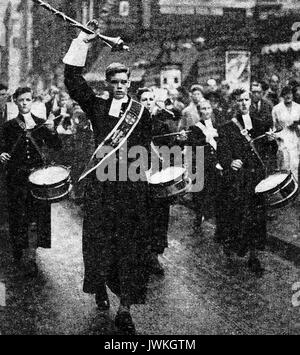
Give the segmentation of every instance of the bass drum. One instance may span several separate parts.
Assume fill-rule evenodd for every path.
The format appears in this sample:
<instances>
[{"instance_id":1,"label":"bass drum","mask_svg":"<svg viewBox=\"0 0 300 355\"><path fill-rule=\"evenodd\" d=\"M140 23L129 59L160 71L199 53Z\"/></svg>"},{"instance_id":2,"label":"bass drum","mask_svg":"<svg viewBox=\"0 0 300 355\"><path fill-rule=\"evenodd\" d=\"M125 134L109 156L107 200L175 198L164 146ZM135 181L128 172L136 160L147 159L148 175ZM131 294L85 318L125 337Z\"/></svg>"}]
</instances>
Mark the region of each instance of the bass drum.
<instances>
[{"instance_id":1,"label":"bass drum","mask_svg":"<svg viewBox=\"0 0 300 355\"><path fill-rule=\"evenodd\" d=\"M49 201L51 203L57 202L67 197L72 188L70 174L70 169L62 165L51 165L40 168L34 169L29 176L29 182L31 186L31 193L33 197L39 200Z\"/></svg>"},{"instance_id":2,"label":"bass drum","mask_svg":"<svg viewBox=\"0 0 300 355\"><path fill-rule=\"evenodd\" d=\"M269 176L261 181L255 188L255 193L259 196L265 197L264 198L267 208L272 209L280 208L286 206L290 202L297 196L298 192L298 184L296 180L291 171L281 171L276 173Z\"/></svg>"},{"instance_id":3,"label":"bass drum","mask_svg":"<svg viewBox=\"0 0 300 355\"><path fill-rule=\"evenodd\" d=\"M192 185L191 179L187 177L187 170L182 167L177 166L173 167L169 167L161 170L155 173L148 172L147 177L148 183L150 184L150 188L155 198L170 198L185 194L189 191Z\"/></svg>"}]
</instances>

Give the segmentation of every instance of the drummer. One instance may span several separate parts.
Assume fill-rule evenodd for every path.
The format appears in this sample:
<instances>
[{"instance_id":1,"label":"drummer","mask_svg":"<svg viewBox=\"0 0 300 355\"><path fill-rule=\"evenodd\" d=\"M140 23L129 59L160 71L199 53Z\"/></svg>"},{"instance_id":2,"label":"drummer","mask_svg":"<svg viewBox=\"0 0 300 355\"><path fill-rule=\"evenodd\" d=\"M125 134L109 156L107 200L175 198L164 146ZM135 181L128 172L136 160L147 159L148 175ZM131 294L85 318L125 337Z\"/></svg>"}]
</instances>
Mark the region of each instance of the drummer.
<instances>
[{"instance_id":1,"label":"drummer","mask_svg":"<svg viewBox=\"0 0 300 355\"><path fill-rule=\"evenodd\" d=\"M222 167L218 161L216 152L218 136L217 128L218 128L210 101L203 99L198 102L200 120L189 128L190 132L187 136L186 144L194 147L197 146L204 146L204 186L201 191L192 193L193 206L196 213L196 226L200 227L203 221L214 218L217 211L218 204L216 202L216 196L218 179L222 171ZM196 165L195 160L197 156L193 156L193 169Z\"/></svg>"},{"instance_id":2,"label":"drummer","mask_svg":"<svg viewBox=\"0 0 300 355\"><path fill-rule=\"evenodd\" d=\"M36 276L37 268L35 260L35 252L37 247L51 248L50 204L33 199L30 189L28 178L31 170L43 166L45 162L42 151L44 142L49 148L53 148L57 150L61 148L61 142L54 128L54 124L52 120L45 121L35 116L31 113L31 109L33 101L33 94L31 88L27 87L19 87L15 92L13 96L19 111L18 116L4 123L3 128L3 137L0 148L0 161L4 166L6 170L6 176L9 220L9 233L14 261L19 265L26 275ZM29 235L36 235L36 243L30 240ZM35 233L29 233L30 230Z\"/></svg>"},{"instance_id":3,"label":"drummer","mask_svg":"<svg viewBox=\"0 0 300 355\"><path fill-rule=\"evenodd\" d=\"M163 253L165 248L168 247L168 238L167 238L169 218L170 208L170 201L166 199L156 199L152 195L150 207L151 205L151 236L152 260L150 266L152 273L159 275L164 275L164 270L158 259L158 255ZM153 136L161 136L163 137L153 139L154 149L164 146L172 146L174 143L174 136L163 136L171 133L167 121L173 118L174 114L158 105L156 105L156 98L154 92L149 88L145 87L143 88L139 88L137 92L137 98L140 102L143 105L150 111L152 120L152 132ZM151 154L156 154L154 150Z\"/></svg>"},{"instance_id":4,"label":"drummer","mask_svg":"<svg viewBox=\"0 0 300 355\"><path fill-rule=\"evenodd\" d=\"M218 198L218 204L221 211L223 212L219 221L219 226L217 240L222 243L224 252L230 262L232 261L233 252L242 257L249 251L248 268L257 275L262 275L263 268L258 257L258 250L263 250L265 245L266 237L266 211L264 205L255 193L255 187L261 180L265 178L265 168L255 150L247 141L265 132L265 125L262 121L250 116L249 111L251 103L250 93L243 89L238 89L233 92L237 99L237 114L227 123L218 129L219 137L217 149L218 158L223 168L222 188ZM270 141L274 137L269 134ZM263 207L259 208L261 202Z\"/></svg>"}]
</instances>

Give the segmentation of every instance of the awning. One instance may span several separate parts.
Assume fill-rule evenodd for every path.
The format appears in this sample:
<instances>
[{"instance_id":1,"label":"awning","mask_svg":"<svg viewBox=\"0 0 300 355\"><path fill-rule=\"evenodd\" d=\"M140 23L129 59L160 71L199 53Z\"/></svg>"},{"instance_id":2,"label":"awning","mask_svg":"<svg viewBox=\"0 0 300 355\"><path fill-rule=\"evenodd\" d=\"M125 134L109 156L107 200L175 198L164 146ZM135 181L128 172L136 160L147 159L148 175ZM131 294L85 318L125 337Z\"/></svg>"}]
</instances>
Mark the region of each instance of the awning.
<instances>
[{"instance_id":1,"label":"awning","mask_svg":"<svg viewBox=\"0 0 300 355\"><path fill-rule=\"evenodd\" d=\"M84 76L87 81L105 81L105 70L108 65L114 62L118 62L122 63L126 65L132 69L131 76L131 80L137 82L141 81L146 70L142 66L142 64L149 63L155 60L160 51L159 43L152 41L150 42L145 42L137 44L131 44L129 52L119 52L111 52L110 48L106 47L103 48L94 64L92 66L90 72L86 73Z\"/></svg>"},{"instance_id":2,"label":"awning","mask_svg":"<svg viewBox=\"0 0 300 355\"><path fill-rule=\"evenodd\" d=\"M268 45L263 47L261 51L261 54L272 54L278 52L287 52L288 50L299 51L300 49L300 41L296 41L298 42L292 42L276 44Z\"/></svg>"}]
</instances>

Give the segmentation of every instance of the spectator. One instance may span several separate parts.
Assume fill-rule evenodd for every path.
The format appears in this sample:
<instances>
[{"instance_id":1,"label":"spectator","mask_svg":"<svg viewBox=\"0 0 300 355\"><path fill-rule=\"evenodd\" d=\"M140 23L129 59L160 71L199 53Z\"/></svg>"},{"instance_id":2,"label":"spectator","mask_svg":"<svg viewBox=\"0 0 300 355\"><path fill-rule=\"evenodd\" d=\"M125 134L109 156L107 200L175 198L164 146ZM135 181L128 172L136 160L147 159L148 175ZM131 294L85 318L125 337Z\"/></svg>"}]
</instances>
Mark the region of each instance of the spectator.
<instances>
[{"instance_id":1,"label":"spectator","mask_svg":"<svg viewBox=\"0 0 300 355\"><path fill-rule=\"evenodd\" d=\"M218 90L218 86L216 80L212 78L211 78L207 80L207 91L212 92L216 92Z\"/></svg>"},{"instance_id":2,"label":"spectator","mask_svg":"<svg viewBox=\"0 0 300 355\"><path fill-rule=\"evenodd\" d=\"M285 86L281 92L282 101L274 107L272 112L274 128L282 127L283 129L279 132L276 135L279 146L278 147L278 154L277 161L278 169L283 170L291 170L296 179L298 180L298 174L300 150L300 105L293 101L293 97L292 88L289 86Z\"/></svg>"},{"instance_id":3,"label":"spectator","mask_svg":"<svg viewBox=\"0 0 300 355\"><path fill-rule=\"evenodd\" d=\"M277 105L278 104L280 100L279 95L279 87L280 81L279 77L275 74L273 74L270 79L269 82L269 88L266 92L265 98L272 102L273 105Z\"/></svg>"},{"instance_id":4,"label":"spectator","mask_svg":"<svg viewBox=\"0 0 300 355\"><path fill-rule=\"evenodd\" d=\"M177 89L169 89L168 92L168 96L171 101L173 108L179 112L179 117L182 111L185 107L184 103L179 100L179 93Z\"/></svg>"},{"instance_id":5,"label":"spectator","mask_svg":"<svg viewBox=\"0 0 300 355\"><path fill-rule=\"evenodd\" d=\"M55 86L51 86L51 87L48 93L48 99L46 103L45 102L46 110L46 114L48 118L51 112L55 112L58 108L58 97L60 90Z\"/></svg>"},{"instance_id":6,"label":"spectator","mask_svg":"<svg viewBox=\"0 0 300 355\"><path fill-rule=\"evenodd\" d=\"M272 103L265 98L263 96L263 91L261 83L254 80L251 84L251 100L250 113L251 117L254 117L259 119L264 122L266 126L266 130L267 130L273 126L272 113L272 107L273 109Z\"/></svg>"},{"instance_id":7,"label":"spectator","mask_svg":"<svg viewBox=\"0 0 300 355\"><path fill-rule=\"evenodd\" d=\"M254 80L251 84L251 98L250 115L251 117L260 121L265 125L265 132L269 130L273 127L272 110L272 103L263 97L263 91L261 83ZM261 150L261 155L269 171L275 170L276 165L276 161L277 145L276 141L269 142L259 141Z\"/></svg>"},{"instance_id":8,"label":"spectator","mask_svg":"<svg viewBox=\"0 0 300 355\"><path fill-rule=\"evenodd\" d=\"M200 101L204 99L203 92L203 87L200 85L196 84L191 86L190 91L191 101L189 105L182 111L182 117L181 121L179 125L179 130L184 129L186 130L191 126L200 121L200 110L199 105Z\"/></svg>"},{"instance_id":9,"label":"spectator","mask_svg":"<svg viewBox=\"0 0 300 355\"><path fill-rule=\"evenodd\" d=\"M214 117L215 125L219 126L227 121L227 113L228 109L227 104L224 103L222 99L221 95L219 91L211 91L205 95L206 99L209 101L212 108Z\"/></svg>"},{"instance_id":10,"label":"spectator","mask_svg":"<svg viewBox=\"0 0 300 355\"><path fill-rule=\"evenodd\" d=\"M52 105L51 109L49 112L50 106L48 105L47 113L48 111L49 113L48 117L55 121L55 126L60 134L73 134L74 124L72 120L72 102L69 96L64 90L56 94L55 101L55 105Z\"/></svg>"}]
</instances>

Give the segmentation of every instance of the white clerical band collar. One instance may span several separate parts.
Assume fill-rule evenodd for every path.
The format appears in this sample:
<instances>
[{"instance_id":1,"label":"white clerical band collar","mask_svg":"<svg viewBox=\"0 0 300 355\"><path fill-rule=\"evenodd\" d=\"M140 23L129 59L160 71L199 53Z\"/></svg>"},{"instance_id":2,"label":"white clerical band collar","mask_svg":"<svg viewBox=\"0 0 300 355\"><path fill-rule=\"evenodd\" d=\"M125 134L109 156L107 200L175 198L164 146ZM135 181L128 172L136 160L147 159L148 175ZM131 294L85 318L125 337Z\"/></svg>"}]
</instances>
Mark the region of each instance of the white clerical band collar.
<instances>
[{"instance_id":1,"label":"white clerical band collar","mask_svg":"<svg viewBox=\"0 0 300 355\"><path fill-rule=\"evenodd\" d=\"M250 116L250 114L245 114L247 115L242 115L242 118L245 119L251 119Z\"/></svg>"},{"instance_id":2,"label":"white clerical band collar","mask_svg":"<svg viewBox=\"0 0 300 355\"><path fill-rule=\"evenodd\" d=\"M27 119L32 119L32 116L30 112L26 114L22 114L22 115L25 121Z\"/></svg>"},{"instance_id":3,"label":"white clerical band collar","mask_svg":"<svg viewBox=\"0 0 300 355\"><path fill-rule=\"evenodd\" d=\"M121 107L123 103L127 103L128 101L128 96L127 96L123 98L118 100L114 98L112 100L109 112L109 115L115 117L119 117L120 115Z\"/></svg>"}]
</instances>

